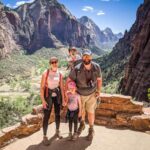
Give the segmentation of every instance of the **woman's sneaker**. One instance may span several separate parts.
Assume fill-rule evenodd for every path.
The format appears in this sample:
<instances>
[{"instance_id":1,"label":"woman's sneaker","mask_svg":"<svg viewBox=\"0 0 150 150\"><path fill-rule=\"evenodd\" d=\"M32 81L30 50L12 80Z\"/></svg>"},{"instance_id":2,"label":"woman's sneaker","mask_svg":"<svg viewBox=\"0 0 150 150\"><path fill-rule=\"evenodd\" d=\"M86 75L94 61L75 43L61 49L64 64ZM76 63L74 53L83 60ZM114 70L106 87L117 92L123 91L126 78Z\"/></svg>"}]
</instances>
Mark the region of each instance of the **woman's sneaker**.
<instances>
[{"instance_id":1,"label":"woman's sneaker","mask_svg":"<svg viewBox=\"0 0 150 150\"><path fill-rule=\"evenodd\" d=\"M57 128L56 131L55 135L57 138L62 139L63 138L60 134L60 132Z\"/></svg>"},{"instance_id":2,"label":"woman's sneaker","mask_svg":"<svg viewBox=\"0 0 150 150\"><path fill-rule=\"evenodd\" d=\"M70 132L68 136L68 140L72 140L72 133Z\"/></svg>"},{"instance_id":3,"label":"woman's sneaker","mask_svg":"<svg viewBox=\"0 0 150 150\"><path fill-rule=\"evenodd\" d=\"M51 144L50 143L47 137L45 135L43 138L43 145L47 146Z\"/></svg>"},{"instance_id":4,"label":"woman's sneaker","mask_svg":"<svg viewBox=\"0 0 150 150\"><path fill-rule=\"evenodd\" d=\"M76 141L78 137L78 133L76 132L75 132L72 137L72 140L75 141Z\"/></svg>"}]
</instances>

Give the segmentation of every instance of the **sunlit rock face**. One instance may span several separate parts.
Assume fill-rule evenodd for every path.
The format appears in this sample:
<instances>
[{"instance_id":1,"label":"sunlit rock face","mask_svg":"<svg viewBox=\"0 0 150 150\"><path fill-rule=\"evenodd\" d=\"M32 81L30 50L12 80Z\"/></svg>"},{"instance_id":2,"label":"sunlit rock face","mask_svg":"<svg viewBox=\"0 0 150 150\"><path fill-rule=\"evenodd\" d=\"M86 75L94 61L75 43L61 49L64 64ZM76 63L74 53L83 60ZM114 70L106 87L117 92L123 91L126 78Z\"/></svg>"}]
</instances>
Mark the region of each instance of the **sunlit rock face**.
<instances>
[{"instance_id":1,"label":"sunlit rock face","mask_svg":"<svg viewBox=\"0 0 150 150\"><path fill-rule=\"evenodd\" d=\"M100 48L106 50L112 49L114 46L119 40L119 39L123 37L122 33L114 34L110 28L106 28L105 30L101 30L91 19L86 16L84 16L77 20L79 21L79 22L89 29L90 32L89 33L91 39L90 43L91 45L95 45Z\"/></svg>"},{"instance_id":2,"label":"sunlit rock face","mask_svg":"<svg viewBox=\"0 0 150 150\"><path fill-rule=\"evenodd\" d=\"M148 0L145 0L143 5L142 5L138 8L136 20L128 34L130 35L131 42L130 43L132 51L131 54L130 58L125 70L125 74L123 79L121 82L121 91L123 94L127 94L132 96L135 97L136 100L141 101L149 101L150 99L150 97L148 96L150 85L150 4Z\"/></svg>"},{"instance_id":3,"label":"sunlit rock face","mask_svg":"<svg viewBox=\"0 0 150 150\"><path fill-rule=\"evenodd\" d=\"M16 40L17 40L17 37L14 30L17 25L19 27L20 21L20 19L17 13L13 11L6 11L4 6L1 3L0 6L0 59L3 58L7 57L8 55L14 51L19 49L19 45L18 47ZM12 26L13 23L16 24L15 26Z\"/></svg>"},{"instance_id":4,"label":"sunlit rock face","mask_svg":"<svg viewBox=\"0 0 150 150\"><path fill-rule=\"evenodd\" d=\"M38 49L44 46L47 47L60 47L63 45L72 45L80 47L87 45L87 41L86 37L88 33L88 29L79 23L75 17L62 5L55 0L36 0L36 1L30 4L25 4L21 6L16 9L21 19L22 25L22 29L17 31L19 34L20 44L24 46L28 51L29 52L33 52Z\"/></svg>"}]
</instances>

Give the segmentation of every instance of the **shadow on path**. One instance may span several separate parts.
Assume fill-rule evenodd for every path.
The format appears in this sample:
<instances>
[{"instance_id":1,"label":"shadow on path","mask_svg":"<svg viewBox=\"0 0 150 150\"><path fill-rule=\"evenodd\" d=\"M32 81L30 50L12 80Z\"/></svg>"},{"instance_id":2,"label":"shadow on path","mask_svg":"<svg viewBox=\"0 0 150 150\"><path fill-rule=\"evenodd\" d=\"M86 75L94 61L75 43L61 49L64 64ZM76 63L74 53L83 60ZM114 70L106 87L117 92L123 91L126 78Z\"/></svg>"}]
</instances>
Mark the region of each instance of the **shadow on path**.
<instances>
[{"instance_id":1,"label":"shadow on path","mask_svg":"<svg viewBox=\"0 0 150 150\"><path fill-rule=\"evenodd\" d=\"M59 140L55 138L57 137L54 136L50 138L49 141L51 144L48 146L44 146L42 142L36 145L31 145L25 150L84 150L89 146L91 145L92 141L87 141L85 137L80 137L76 140L78 141L69 141L68 138L64 138Z\"/></svg>"}]
</instances>

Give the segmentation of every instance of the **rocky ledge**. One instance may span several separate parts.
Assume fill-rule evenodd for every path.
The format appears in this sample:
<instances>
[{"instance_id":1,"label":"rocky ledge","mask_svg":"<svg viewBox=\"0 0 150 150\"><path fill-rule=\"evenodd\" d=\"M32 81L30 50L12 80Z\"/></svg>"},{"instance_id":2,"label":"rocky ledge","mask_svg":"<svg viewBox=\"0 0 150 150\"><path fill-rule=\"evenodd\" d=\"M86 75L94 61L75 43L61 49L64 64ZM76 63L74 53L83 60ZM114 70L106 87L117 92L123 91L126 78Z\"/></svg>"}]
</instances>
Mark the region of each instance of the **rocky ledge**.
<instances>
[{"instance_id":1,"label":"rocky ledge","mask_svg":"<svg viewBox=\"0 0 150 150\"><path fill-rule=\"evenodd\" d=\"M96 115L95 124L99 125L103 125L107 127L116 128L126 128L145 132L146 131L150 131L150 108L144 108L142 103L132 101L131 97L130 96L116 95L105 94L101 94L101 102L97 108L96 111ZM27 136L28 136L37 131L41 129L42 123L42 107L41 105L34 108L32 114L27 115L22 118L22 122L12 127L7 128L2 130L0 134L0 147L1 147L9 143L17 138L21 138ZM52 110L52 114L50 118L49 123L55 122L54 121L54 114ZM64 109L64 110L61 114L61 118L64 119L65 117L66 109Z\"/></svg>"},{"instance_id":2,"label":"rocky ledge","mask_svg":"<svg viewBox=\"0 0 150 150\"><path fill-rule=\"evenodd\" d=\"M117 95L101 94L101 104L97 107L96 112L96 117L95 124L100 125L104 125L108 127L115 128L127 128L135 130L144 131L149 131L150 129L150 108L145 108L143 107L143 103L132 101L132 98L129 96Z\"/></svg>"}]
</instances>

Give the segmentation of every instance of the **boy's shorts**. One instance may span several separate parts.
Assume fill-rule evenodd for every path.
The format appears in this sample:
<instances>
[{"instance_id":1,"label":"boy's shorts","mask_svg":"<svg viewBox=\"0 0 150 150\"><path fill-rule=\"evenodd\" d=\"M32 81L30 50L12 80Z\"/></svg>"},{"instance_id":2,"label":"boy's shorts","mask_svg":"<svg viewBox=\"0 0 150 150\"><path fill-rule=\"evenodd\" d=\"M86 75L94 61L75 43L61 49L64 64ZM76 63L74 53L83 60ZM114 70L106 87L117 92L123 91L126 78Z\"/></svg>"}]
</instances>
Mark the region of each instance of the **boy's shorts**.
<instances>
[{"instance_id":1,"label":"boy's shorts","mask_svg":"<svg viewBox=\"0 0 150 150\"><path fill-rule=\"evenodd\" d=\"M97 106L97 98L95 96L95 92L93 93L92 94L87 96L83 96L81 95L82 110L83 112L86 111L89 113L93 113L94 115L95 111L95 110Z\"/></svg>"}]
</instances>

